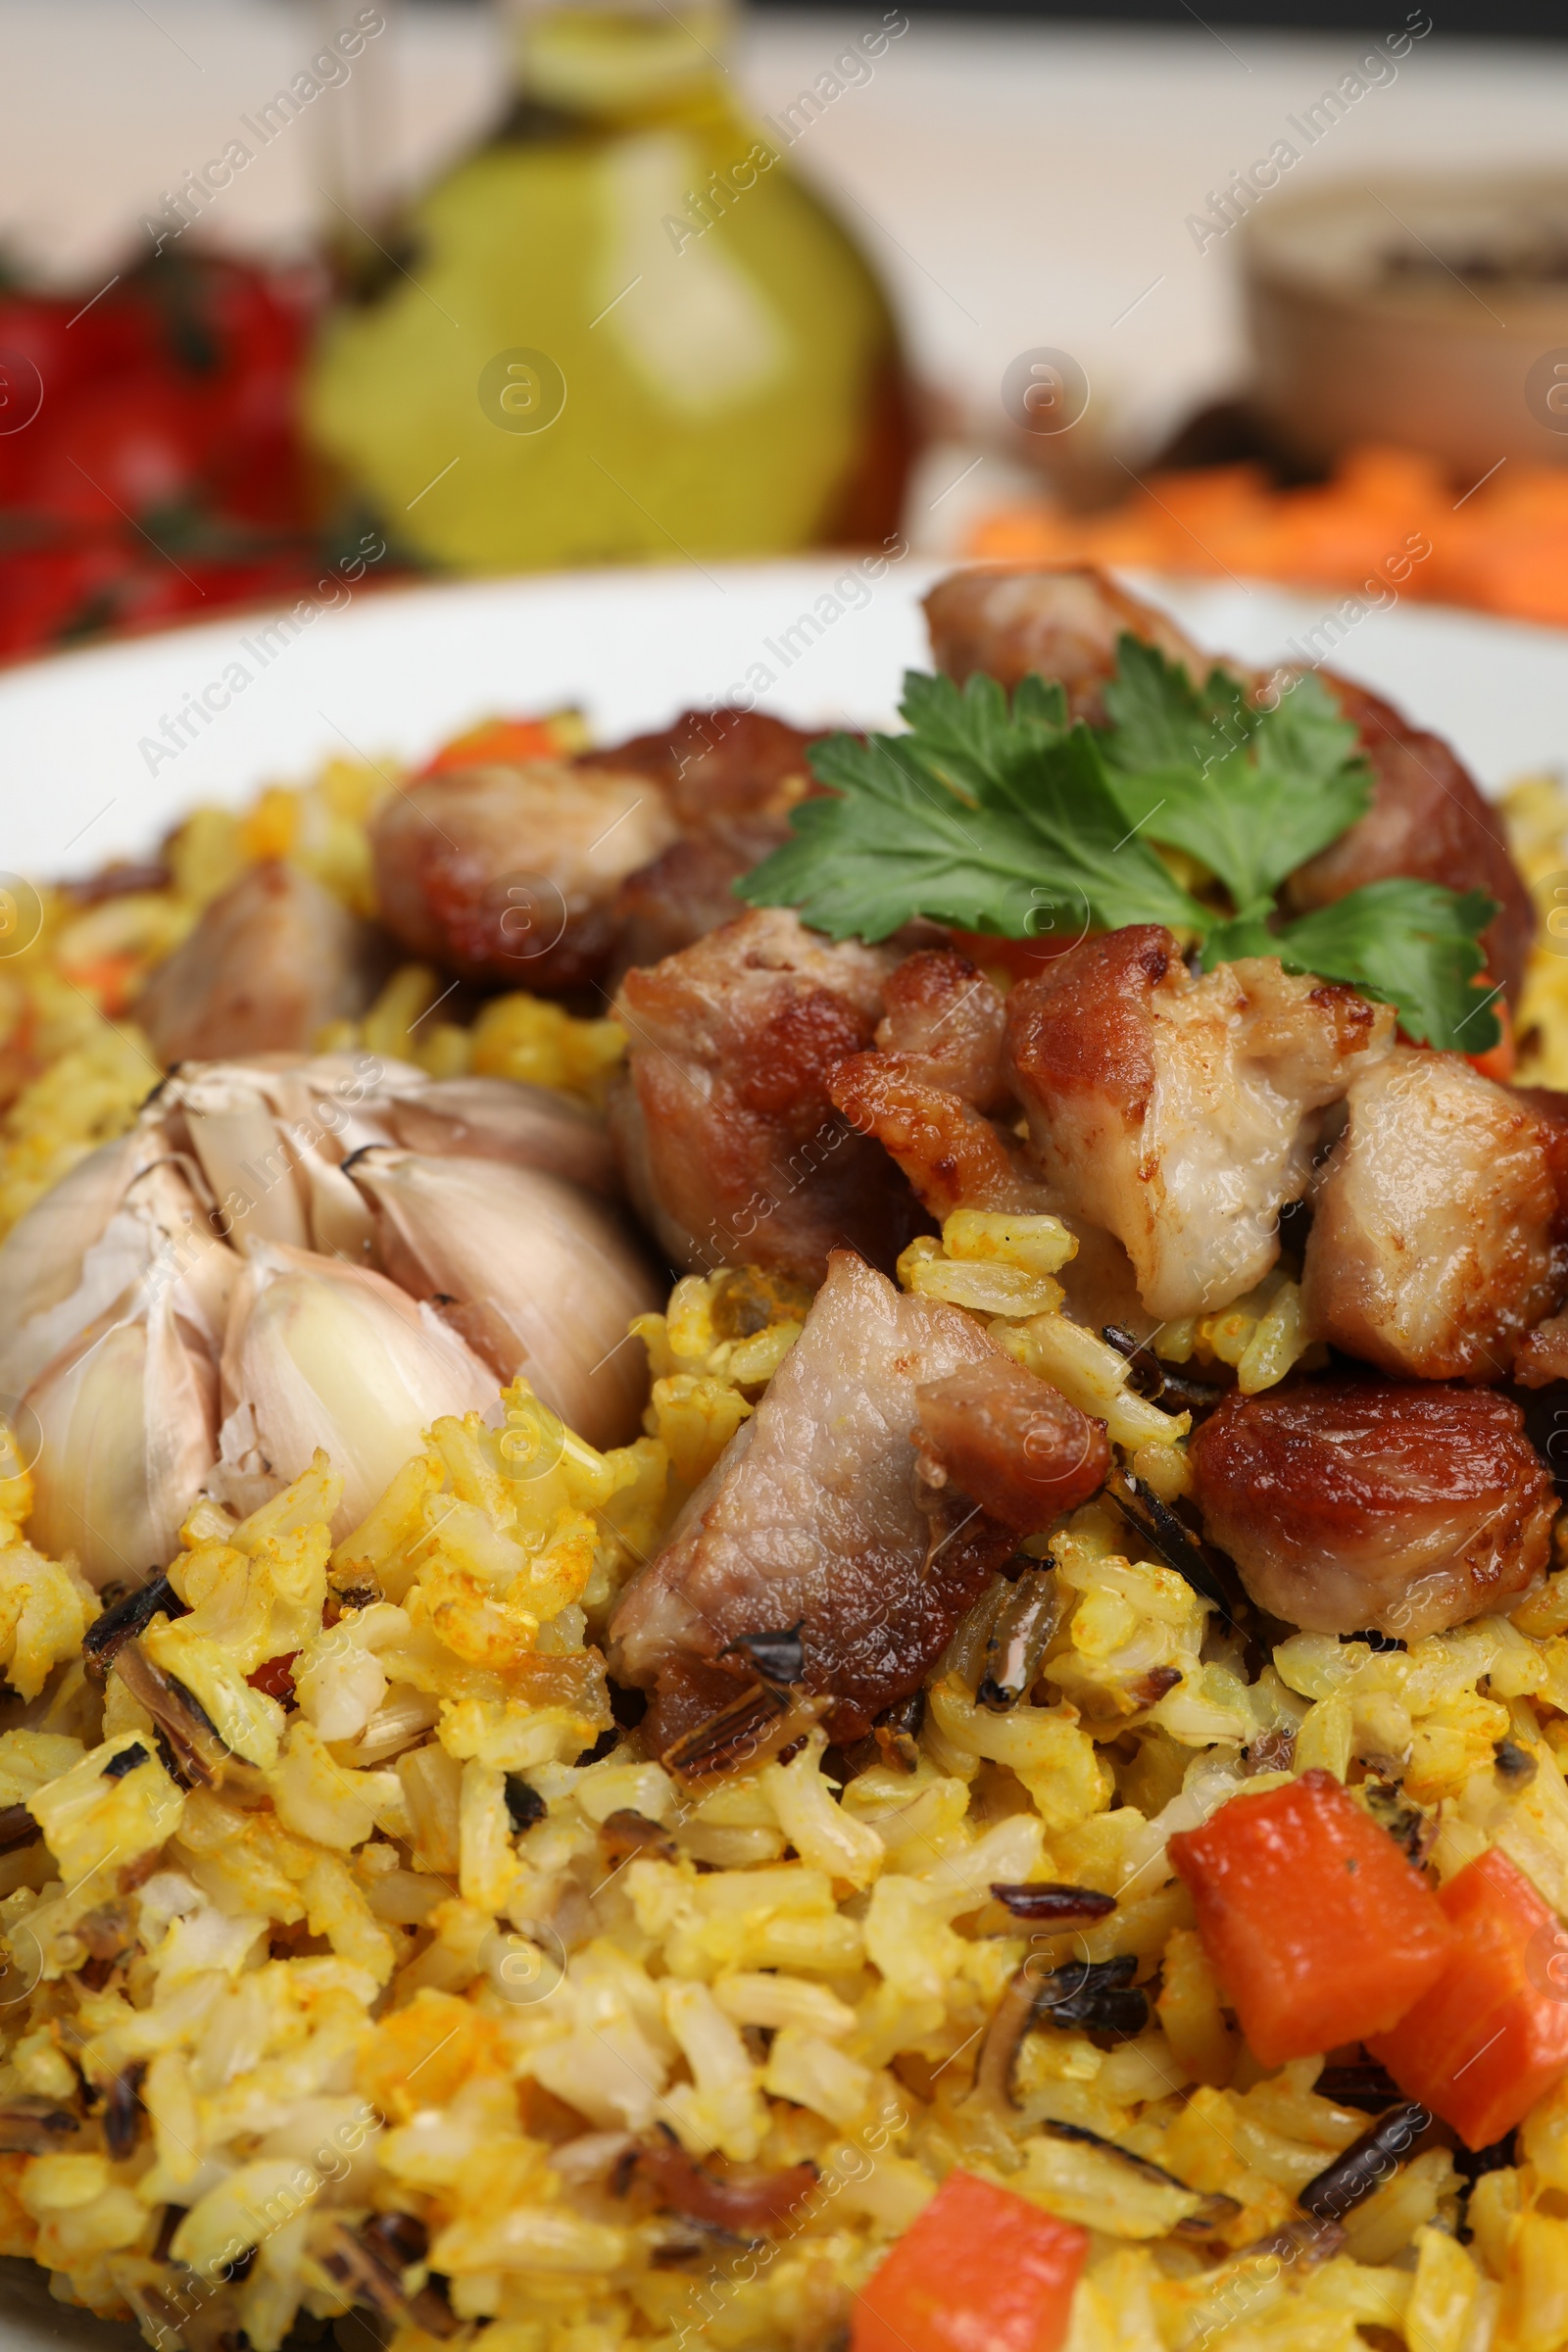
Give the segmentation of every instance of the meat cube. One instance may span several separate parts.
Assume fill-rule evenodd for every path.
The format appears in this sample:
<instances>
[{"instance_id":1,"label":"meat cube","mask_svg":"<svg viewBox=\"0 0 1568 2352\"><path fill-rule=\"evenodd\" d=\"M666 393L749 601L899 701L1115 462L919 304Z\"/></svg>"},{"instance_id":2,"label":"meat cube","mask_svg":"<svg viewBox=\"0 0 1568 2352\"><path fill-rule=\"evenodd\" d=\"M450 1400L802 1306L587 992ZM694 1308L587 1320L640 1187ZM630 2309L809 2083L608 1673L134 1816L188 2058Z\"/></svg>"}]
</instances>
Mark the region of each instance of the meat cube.
<instances>
[{"instance_id":1,"label":"meat cube","mask_svg":"<svg viewBox=\"0 0 1568 2352\"><path fill-rule=\"evenodd\" d=\"M1003 1064L1006 1007L996 986L965 956L952 950L926 949L906 956L888 976L882 996L887 1010L875 1036L879 1051L900 1056L912 1076L931 1086L950 1090L983 1112L997 1111L1009 1102L1009 1092Z\"/></svg>"},{"instance_id":2,"label":"meat cube","mask_svg":"<svg viewBox=\"0 0 1568 2352\"><path fill-rule=\"evenodd\" d=\"M1519 1406L1490 1391L1367 1378L1329 1378L1250 1397L1233 1393L1195 1432L1189 1455L1205 1534L1234 1559L1250 1595L1263 1610L1306 1631L1337 1634L1375 1629L1411 1641L1503 1608L1533 1584L1548 1563L1555 1499L1547 1470L1527 1440Z\"/></svg>"},{"instance_id":3,"label":"meat cube","mask_svg":"<svg viewBox=\"0 0 1568 2352\"><path fill-rule=\"evenodd\" d=\"M540 760L521 765L437 773L386 798L369 827L382 919L405 949L469 980L546 993L585 986L600 978L609 963L616 934L615 900L622 880L672 843L678 828L662 791L647 776Z\"/></svg>"},{"instance_id":4,"label":"meat cube","mask_svg":"<svg viewBox=\"0 0 1568 2352\"><path fill-rule=\"evenodd\" d=\"M1155 646L1199 681L1214 666L1163 612L1121 590L1107 575L1094 568L1009 569L990 567L954 572L938 582L923 602L937 666L960 682L980 671L1012 688L1031 672L1064 685L1072 716L1103 724L1102 688L1116 671L1118 640L1125 632Z\"/></svg>"},{"instance_id":5,"label":"meat cube","mask_svg":"<svg viewBox=\"0 0 1568 2352\"><path fill-rule=\"evenodd\" d=\"M683 828L704 832L716 820L780 814L813 787L808 757L812 737L766 713L723 707L684 712L671 726L579 758L578 770L607 769L620 775L638 773L653 779Z\"/></svg>"},{"instance_id":6,"label":"meat cube","mask_svg":"<svg viewBox=\"0 0 1568 2352\"><path fill-rule=\"evenodd\" d=\"M1393 707L1348 681L1326 675L1323 679L1347 717L1355 721L1374 781L1373 803L1356 824L1290 877L1285 894L1288 905L1299 912L1329 904L1367 884L1398 875L1428 880L1461 892L1482 888L1497 902L1498 911L1483 937L1489 968L1511 1002L1517 999L1536 927L1530 894L1509 853L1501 820L1449 746L1439 737L1413 727Z\"/></svg>"},{"instance_id":7,"label":"meat cube","mask_svg":"<svg viewBox=\"0 0 1568 2352\"><path fill-rule=\"evenodd\" d=\"M1090 939L1012 991L1007 1003L1008 1056L1041 1171L1069 1210L1114 1233L1131 1258L1144 1306L1167 1319L1219 1309L1256 1284L1278 1257L1278 1210L1305 1191L1323 1109L1343 1096L1355 1073L1388 1054L1396 1016L1345 987L1288 975L1275 958L1247 958L1194 979L1172 935L1158 926L1135 926Z\"/></svg>"},{"instance_id":8,"label":"meat cube","mask_svg":"<svg viewBox=\"0 0 1568 2352\"><path fill-rule=\"evenodd\" d=\"M836 1252L801 1336L657 1558L632 1581L612 1622L611 1667L619 1680L668 1692L741 1638L801 1624L807 1689L836 1698L827 1726L835 1740L860 1736L883 1707L916 1690L963 1612L1015 1543L1014 1533L947 1489L921 1491L913 1433L919 1420L918 1390L967 1366L1006 1360L975 1318L942 1302L904 1294L850 1252Z\"/></svg>"},{"instance_id":9,"label":"meat cube","mask_svg":"<svg viewBox=\"0 0 1568 2352\"><path fill-rule=\"evenodd\" d=\"M612 1132L629 1194L670 1256L688 1268L747 1260L820 1281L831 1250L844 1245L888 1268L924 1221L894 1162L836 1110L827 1090L838 1063L871 1044L891 955L850 943L834 946L781 908L749 912L661 963L627 973L616 1007L632 1038L628 1066L611 1105Z\"/></svg>"},{"instance_id":10,"label":"meat cube","mask_svg":"<svg viewBox=\"0 0 1568 2352\"><path fill-rule=\"evenodd\" d=\"M1547 1130L1519 1095L1479 1075L1460 1055L1402 1048L1355 1076L1347 1095L1348 1124L1313 1186L1314 1217L1303 1265L1303 1309L1310 1329L1347 1352L1396 1375L1424 1379L1504 1380L1519 1337L1560 1304L1568 1271Z\"/></svg>"},{"instance_id":11,"label":"meat cube","mask_svg":"<svg viewBox=\"0 0 1568 2352\"><path fill-rule=\"evenodd\" d=\"M1083 1413L1051 1385L1008 1357L984 1359L918 1388L919 1447L929 1483L949 1480L998 1520L1024 1535L1045 1531L1059 1514L1076 1508L1102 1487L1111 1464L1104 1424Z\"/></svg>"}]
</instances>

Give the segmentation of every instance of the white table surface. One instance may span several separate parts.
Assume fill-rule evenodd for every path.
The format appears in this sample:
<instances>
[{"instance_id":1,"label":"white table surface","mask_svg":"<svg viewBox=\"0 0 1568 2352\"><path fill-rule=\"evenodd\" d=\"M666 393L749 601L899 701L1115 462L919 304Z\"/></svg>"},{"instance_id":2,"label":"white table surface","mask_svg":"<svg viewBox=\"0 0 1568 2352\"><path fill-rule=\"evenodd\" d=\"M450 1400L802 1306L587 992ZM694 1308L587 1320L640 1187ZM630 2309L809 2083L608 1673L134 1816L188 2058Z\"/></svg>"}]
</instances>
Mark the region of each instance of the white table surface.
<instances>
[{"instance_id":1,"label":"white table surface","mask_svg":"<svg viewBox=\"0 0 1568 2352\"><path fill-rule=\"evenodd\" d=\"M1234 380L1241 359L1230 250L1199 252L1184 222L1232 168L1248 164L1368 47L1356 36L1031 24L915 17L864 85L846 91L792 152L860 232L892 286L922 379L957 399L980 426L999 419L999 378L1015 353L1038 344L1067 348L1089 371L1101 419L1130 448L1148 447L1197 400ZM80 279L111 271L137 238L141 212L221 143L309 55L314 25L349 23L356 0L302 6L286 0L0 0L5 136L0 156L0 242L26 260ZM1568 45L1462 43L1435 36L1414 43L1392 84L1372 89L1290 175L1294 188L1392 169L1560 163L1568 104ZM417 179L463 144L492 112L499 72L489 15L474 6L387 2L397 43L391 144L399 172ZM275 248L309 233L325 110L345 100L333 91L225 190L212 228L237 245ZM753 101L771 112L816 78L847 39L880 24L885 0L858 8L752 18L737 46L736 73ZM948 523L998 476L994 459L943 511ZM1383 25L1389 33L1404 21L1404 0L1392 0ZM955 468L937 457L932 496Z\"/></svg>"}]
</instances>

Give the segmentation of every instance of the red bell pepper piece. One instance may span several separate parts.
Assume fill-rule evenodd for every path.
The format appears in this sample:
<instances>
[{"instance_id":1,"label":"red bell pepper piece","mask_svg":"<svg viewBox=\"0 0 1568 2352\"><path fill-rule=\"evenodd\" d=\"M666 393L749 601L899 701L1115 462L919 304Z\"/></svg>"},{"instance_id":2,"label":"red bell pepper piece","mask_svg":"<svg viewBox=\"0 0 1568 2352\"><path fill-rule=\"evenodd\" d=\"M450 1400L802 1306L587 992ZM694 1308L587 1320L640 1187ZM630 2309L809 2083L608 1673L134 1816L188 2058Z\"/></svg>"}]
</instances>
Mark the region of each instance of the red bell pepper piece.
<instances>
[{"instance_id":1,"label":"red bell pepper piece","mask_svg":"<svg viewBox=\"0 0 1568 2352\"><path fill-rule=\"evenodd\" d=\"M297 1651L277 1656L264 1662L256 1671L246 1678L249 1686L269 1696L284 1702L292 1698L294 1690L292 1667Z\"/></svg>"},{"instance_id":2,"label":"red bell pepper piece","mask_svg":"<svg viewBox=\"0 0 1568 2352\"><path fill-rule=\"evenodd\" d=\"M904 2237L894 2246L856 2300L851 2352L1055 2352L1067 2333L1072 2297L1089 2244L1085 2230L1057 2220L1026 2200L961 2170L955 2170Z\"/></svg>"},{"instance_id":3,"label":"red bell pepper piece","mask_svg":"<svg viewBox=\"0 0 1568 2352\"><path fill-rule=\"evenodd\" d=\"M1170 1857L1193 1894L1200 1939L1257 2059L1268 2068L1389 2031L1437 1981L1455 1936L1431 1888L1389 1837L1325 1771L1314 1770L1274 1790L1232 1798L1200 1829L1171 1837Z\"/></svg>"},{"instance_id":4,"label":"red bell pepper piece","mask_svg":"<svg viewBox=\"0 0 1568 2352\"><path fill-rule=\"evenodd\" d=\"M1392 2031L1369 2040L1368 2046L1403 2090L1452 2127L1472 2150L1490 2147L1513 2129L1568 2067L1568 1942L1552 1911L1505 1855L1493 1848L1459 1871L1437 1896L1458 1938L1441 1977Z\"/></svg>"}]
</instances>

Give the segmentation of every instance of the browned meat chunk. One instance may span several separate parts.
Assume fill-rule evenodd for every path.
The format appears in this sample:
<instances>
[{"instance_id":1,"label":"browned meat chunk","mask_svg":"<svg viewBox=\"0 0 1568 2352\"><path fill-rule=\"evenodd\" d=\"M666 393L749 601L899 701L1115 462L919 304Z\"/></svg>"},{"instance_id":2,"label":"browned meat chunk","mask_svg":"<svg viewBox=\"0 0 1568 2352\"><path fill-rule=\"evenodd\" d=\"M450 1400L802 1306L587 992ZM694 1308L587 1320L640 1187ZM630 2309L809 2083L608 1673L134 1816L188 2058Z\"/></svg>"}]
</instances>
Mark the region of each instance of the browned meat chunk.
<instances>
[{"instance_id":1,"label":"browned meat chunk","mask_svg":"<svg viewBox=\"0 0 1568 2352\"><path fill-rule=\"evenodd\" d=\"M676 822L660 788L646 776L538 760L522 766L436 774L387 798L370 824L377 893L384 922L406 949L467 979L544 992L584 986L603 974L614 945L616 894L623 878L661 853L676 837Z\"/></svg>"},{"instance_id":2,"label":"browned meat chunk","mask_svg":"<svg viewBox=\"0 0 1568 2352\"><path fill-rule=\"evenodd\" d=\"M1064 685L1073 716L1103 724L1102 687L1115 674L1118 639L1126 632L1156 647L1200 681L1214 666L1165 614L1121 590L1105 574L1091 568L1051 570L989 568L957 571L939 582L923 602L937 666L960 682L976 671L991 675L1010 689L1032 672Z\"/></svg>"},{"instance_id":3,"label":"browned meat chunk","mask_svg":"<svg viewBox=\"0 0 1568 2352\"><path fill-rule=\"evenodd\" d=\"M1393 1374L1431 1380L1503 1380L1519 1336L1561 1302L1568 1254L1556 1235L1559 1212L1546 1128L1518 1095L1480 1076L1460 1055L1401 1049L1352 1079L1348 1098L1348 1123L1314 1185L1314 1218L1303 1268L1303 1304L1309 1327L1335 1346Z\"/></svg>"},{"instance_id":4,"label":"browned meat chunk","mask_svg":"<svg viewBox=\"0 0 1568 2352\"><path fill-rule=\"evenodd\" d=\"M901 961L887 979L883 994L886 1010L875 1040L880 1051L901 1056L913 1077L931 1086L948 1089L982 1111L999 1110L1009 1099L1002 1062L1006 1009L998 989L964 956L952 950L921 950Z\"/></svg>"},{"instance_id":5,"label":"browned meat chunk","mask_svg":"<svg viewBox=\"0 0 1568 2352\"><path fill-rule=\"evenodd\" d=\"M207 908L192 933L153 976L136 1004L136 1018L162 1062L237 1057L268 1052L309 1052L329 1021L356 1017L367 1008L389 969L385 942L311 876L281 860L256 864Z\"/></svg>"},{"instance_id":6,"label":"browned meat chunk","mask_svg":"<svg viewBox=\"0 0 1568 2352\"><path fill-rule=\"evenodd\" d=\"M782 909L752 911L659 964L628 973L616 1005L632 1039L628 1067L612 1106L612 1131L630 1197L672 1258L689 1267L748 1261L820 1280L830 1250L844 1245L888 1267L921 1225L917 1206L893 1162L835 1110L827 1089L837 1064L871 1043L890 956L851 943L833 946Z\"/></svg>"},{"instance_id":7,"label":"browned meat chunk","mask_svg":"<svg viewBox=\"0 0 1568 2352\"><path fill-rule=\"evenodd\" d=\"M1531 1389L1544 1388L1568 1379L1568 1315L1558 1314L1544 1320L1520 1341L1514 1352L1511 1377L1516 1385Z\"/></svg>"},{"instance_id":8,"label":"browned meat chunk","mask_svg":"<svg viewBox=\"0 0 1568 2352\"><path fill-rule=\"evenodd\" d=\"M1547 1470L1527 1441L1519 1407L1490 1391L1334 1378L1283 1392L1229 1397L1199 1427L1189 1453L1205 1534L1234 1558L1250 1597L1266 1611L1304 1630L1337 1634L1374 1628L1409 1640L1495 1611L1526 1590L1547 1565L1555 1502Z\"/></svg>"},{"instance_id":9,"label":"browned meat chunk","mask_svg":"<svg viewBox=\"0 0 1568 2352\"><path fill-rule=\"evenodd\" d=\"M656 963L745 912L732 886L788 837L787 819L757 816L717 820L704 833L683 836L622 883L615 906L617 934L611 971L617 978L634 966Z\"/></svg>"},{"instance_id":10,"label":"browned meat chunk","mask_svg":"<svg viewBox=\"0 0 1568 2352\"><path fill-rule=\"evenodd\" d=\"M622 745L583 756L576 763L579 769L644 774L655 781L683 827L706 830L715 818L780 814L812 788L807 754L814 738L765 713L718 708L685 712L669 729L634 738Z\"/></svg>"},{"instance_id":11,"label":"browned meat chunk","mask_svg":"<svg viewBox=\"0 0 1568 2352\"><path fill-rule=\"evenodd\" d=\"M1484 936L1489 967L1511 1001L1517 998L1536 926L1530 895L1508 852L1500 819L1450 748L1440 738L1412 727L1390 705L1345 680L1326 675L1324 682L1360 732L1361 746L1374 773L1374 799L1366 814L1340 839L1292 875L1285 896L1298 911L1326 905L1371 882L1400 875L1429 880L1462 892L1480 887L1497 901L1500 910Z\"/></svg>"},{"instance_id":12,"label":"browned meat chunk","mask_svg":"<svg viewBox=\"0 0 1568 2352\"><path fill-rule=\"evenodd\" d=\"M1305 1191L1322 1109L1342 1097L1354 1073L1389 1051L1393 1009L1369 1004L1348 988L1286 975L1274 958L1248 958L1193 979L1169 931L1138 925L1088 940L1013 990L1007 1002L1007 1050L1041 1170L1071 1211L1113 1232L1131 1257L1144 1306L1155 1316L1179 1317L1220 1308L1254 1285L1278 1257L1278 1210Z\"/></svg>"},{"instance_id":13,"label":"browned meat chunk","mask_svg":"<svg viewBox=\"0 0 1568 2352\"><path fill-rule=\"evenodd\" d=\"M907 1057L891 1052L855 1054L840 1064L830 1080L830 1098L860 1136L874 1136L905 1174L923 1206L940 1221L961 1206L1028 1214L1054 1205L1025 1165L1014 1140L954 1091L922 1080Z\"/></svg>"},{"instance_id":14,"label":"browned meat chunk","mask_svg":"<svg viewBox=\"0 0 1568 2352\"><path fill-rule=\"evenodd\" d=\"M1357 728L1375 782L1373 806L1348 832L1291 877L1287 899L1298 910L1323 906L1374 880L1399 876L1427 879L1460 891L1483 888L1498 902L1500 911L1486 935L1489 965L1512 1001L1518 994L1535 926L1529 894L1508 853L1502 825L1454 753L1441 739L1411 727L1394 708L1350 682L1322 671L1323 682ZM1051 571L983 569L957 572L939 582L924 603L938 665L959 680L983 670L1011 687L1032 670L1064 684L1073 715L1103 720L1102 687L1115 670L1117 641L1124 631L1154 645L1200 679L1214 667L1165 615L1125 593L1101 572L1086 568ZM1263 678L1227 662L1218 664L1259 686Z\"/></svg>"},{"instance_id":15,"label":"browned meat chunk","mask_svg":"<svg viewBox=\"0 0 1568 2352\"><path fill-rule=\"evenodd\" d=\"M1001 1353L974 1317L941 1302L902 1294L854 1255L838 1252L794 1348L658 1556L630 1585L612 1624L611 1669L620 1680L665 1691L742 1638L801 1624L806 1688L836 1698L828 1729L835 1739L860 1737L883 1706L916 1690L961 1615L1013 1545L1014 1534L947 1490L922 1491L916 1475L917 1390L966 1365L993 1362Z\"/></svg>"},{"instance_id":16,"label":"browned meat chunk","mask_svg":"<svg viewBox=\"0 0 1568 2352\"><path fill-rule=\"evenodd\" d=\"M1060 1513L1074 1509L1102 1487L1110 1467L1110 1452L1103 1423L1084 1415L1056 1390L1009 1358L980 1360L916 1389L920 1453L927 1483L950 1482L996 1519L1024 1536L1046 1530Z\"/></svg>"}]
</instances>

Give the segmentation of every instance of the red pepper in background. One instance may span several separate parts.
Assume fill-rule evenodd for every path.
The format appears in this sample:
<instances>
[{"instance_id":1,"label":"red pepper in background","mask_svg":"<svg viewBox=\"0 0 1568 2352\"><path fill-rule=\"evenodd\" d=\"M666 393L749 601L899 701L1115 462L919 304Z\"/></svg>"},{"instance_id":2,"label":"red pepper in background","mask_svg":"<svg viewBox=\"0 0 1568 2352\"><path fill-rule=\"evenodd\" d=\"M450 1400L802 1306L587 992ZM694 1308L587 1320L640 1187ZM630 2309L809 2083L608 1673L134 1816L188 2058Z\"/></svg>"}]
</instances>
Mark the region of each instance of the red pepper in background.
<instances>
[{"instance_id":1,"label":"red pepper in background","mask_svg":"<svg viewBox=\"0 0 1568 2352\"><path fill-rule=\"evenodd\" d=\"M1084 2230L1055 2219L1017 2195L956 2168L902 2239L895 2244L855 2301L851 2352L1056 2352L1068 2329L1072 2298L1090 2242Z\"/></svg>"},{"instance_id":2,"label":"red pepper in background","mask_svg":"<svg viewBox=\"0 0 1568 2352\"><path fill-rule=\"evenodd\" d=\"M1555 1915L1508 1858L1494 1848L1459 1871L1436 1897L1457 1937L1442 1975L1393 2030L1368 2040L1368 2047L1404 2091L1453 2128L1471 2150L1488 2147L1505 2136L1568 2068L1568 1974L1560 1954L1568 1948Z\"/></svg>"},{"instance_id":3,"label":"red pepper in background","mask_svg":"<svg viewBox=\"0 0 1568 2352\"><path fill-rule=\"evenodd\" d=\"M314 513L314 484L297 419L299 382L324 286L311 270L270 271L217 256L169 253L126 271L94 299L91 287L61 298L0 286L0 368L13 416L41 378L42 402L19 428L0 432L0 659L250 604L294 603L317 592L334 558Z\"/></svg>"},{"instance_id":4,"label":"red pepper in background","mask_svg":"<svg viewBox=\"0 0 1568 2352\"><path fill-rule=\"evenodd\" d=\"M1432 1889L1388 1836L1325 1771L1313 1770L1273 1790L1230 1799L1200 1829L1171 1837L1170 1858L1193 1894L1200 1941L1256 2057L1266 2068L1387 2033L1438 1980L1455 1936Z\"/></svg>"}]
</instances>

